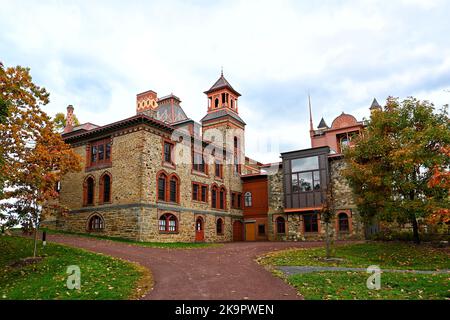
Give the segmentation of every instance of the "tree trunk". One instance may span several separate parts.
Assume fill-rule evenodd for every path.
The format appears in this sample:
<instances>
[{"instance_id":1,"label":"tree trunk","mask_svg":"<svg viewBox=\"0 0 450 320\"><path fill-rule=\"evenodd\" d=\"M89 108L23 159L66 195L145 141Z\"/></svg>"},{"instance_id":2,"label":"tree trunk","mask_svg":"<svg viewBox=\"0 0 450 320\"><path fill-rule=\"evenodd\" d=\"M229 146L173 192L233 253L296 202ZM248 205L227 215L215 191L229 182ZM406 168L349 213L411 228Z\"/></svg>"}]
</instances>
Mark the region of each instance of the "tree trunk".
<instances>
[{"instance_id":1,"label":"tree trunk","mask_svg":"<svg viewBox=\"0 0 450 320\"><path fill-rule=\"evenodd\" d=\"M37 248L38 234L39 220L37 212L37 206L35 203L35 215L36 215L34 223L35 224L34 229L35 229L34 238L34 243L33 258L36 258L37 252Z\"/></svg>"},{"instance_id":2,"label":"tree trunk","mask_svg":"<svg viewBox=\"0 0 450 320\"><path fill-rule=\"evenodd\" d=\"M415 214L411 219L412 224L413 228L413 239L414 243L419 244L420 244L420 239L418 229L418 225L417 220L415 216Z\"/></svg>"},{"instance_id":3,"label":"tree trunk","mask_svg":"<svg viewBox=\"0 0 450 320\"><path fill-rule=\"evenodd\" d=\"M326 222L326 258L329 259L330 259L331 255L330 241L329 226L329 222Z\"/></svg>"}]
</instances>

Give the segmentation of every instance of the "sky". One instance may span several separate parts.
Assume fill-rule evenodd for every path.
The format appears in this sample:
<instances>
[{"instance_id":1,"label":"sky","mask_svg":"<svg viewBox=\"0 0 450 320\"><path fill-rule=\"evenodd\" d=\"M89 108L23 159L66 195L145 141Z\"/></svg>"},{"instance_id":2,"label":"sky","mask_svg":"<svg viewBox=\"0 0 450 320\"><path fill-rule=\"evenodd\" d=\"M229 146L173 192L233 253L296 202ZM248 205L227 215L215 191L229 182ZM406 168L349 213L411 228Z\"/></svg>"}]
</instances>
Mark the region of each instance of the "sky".
<instances>
[{"instance_id":1,"label":"sky","mask_svg":"<svg viewBox=\"0 0 450 320\"><path fill-rule=\"evenodd\" d=\"M369 107L374 97L383 105L388 96L405 97L412 96L432 102L438 107L450 102L450 0L392 0L252 1L166 1L20 1L0 0L0 60L7 66L20 65L30 67L34 81L49 90L51 102L42 108L51 115L66 111L67 105L72 104L80 121L103 125L135 115L136 93L154 89L160 97L172 93L181 98L183 108L190 118L198 121L206 114L207 100L203 92L211 87L218 78L223 67L225 77L242 96L239 100L239 113L246 123L246 152L248 156L264 163L279 161L279 152L310 148L309 129L308 92L311 97L314 125L318 125L322 116L330 126L334 118L343 112L352 114L359 120L370 117Z\"/></svg>"}]
</instances>

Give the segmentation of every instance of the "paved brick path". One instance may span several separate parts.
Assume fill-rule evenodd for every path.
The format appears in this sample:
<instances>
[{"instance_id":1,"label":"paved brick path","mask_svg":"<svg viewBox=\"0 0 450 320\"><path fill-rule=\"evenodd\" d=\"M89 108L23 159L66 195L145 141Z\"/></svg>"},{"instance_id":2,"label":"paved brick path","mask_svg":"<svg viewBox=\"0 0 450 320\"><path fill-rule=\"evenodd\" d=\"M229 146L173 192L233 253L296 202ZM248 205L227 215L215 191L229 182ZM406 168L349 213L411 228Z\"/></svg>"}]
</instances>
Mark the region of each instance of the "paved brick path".
<instances>
[{"instance_id":1,"label":"paved brick path","mask_svg":"<svg viewBox=\"0 0 450 320\"><path fill-rule=\"evenodd\" d=\"M322 246L323 242L282 243L276 242L245 242L229 243L219 247L199 249L164 249L135 246L123 243L64 235L48 235L48 241L60 243L82 248L92 251L136 262L150 269L154 278L154 288L142 299L178 299L183 300L200 299L229 299L234 300L247 299L254 300L301 299L295 290L279 278L274 276L254 261L257 256L266 252L293 247L311 247Z\"/></svg>"}]
</instances>

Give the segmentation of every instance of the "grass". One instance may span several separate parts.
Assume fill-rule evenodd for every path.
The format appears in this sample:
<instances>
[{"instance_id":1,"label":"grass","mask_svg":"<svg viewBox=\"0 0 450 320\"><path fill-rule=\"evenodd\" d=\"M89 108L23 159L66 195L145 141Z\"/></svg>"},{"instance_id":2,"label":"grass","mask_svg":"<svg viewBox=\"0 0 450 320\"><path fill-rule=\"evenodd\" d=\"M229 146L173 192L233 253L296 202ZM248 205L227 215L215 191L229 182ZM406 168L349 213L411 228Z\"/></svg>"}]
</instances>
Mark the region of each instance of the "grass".
<instances>
[{"instance_id":1,"label":"grass","mask_svg":"<svg viewBox=\"0 0 450 320\"><path fill-rule=\"evenodd\" d=\"M375 300L439 300L450 299L449 283L450 279L448 274L439 274L431 275L404 273L381 273L381 290L369 290L366 286L366 282L369 274L361 272L319 272L317 273L301 274L290 276L287 281L292 285L308 300Z\"/></svg>"},{"instance_id":2,"label":"grass","mask_svg":"<svg viewBox=\"0 0 450 320\"><path fill-rule=\"evenodd\" d=\"M80 233L48 229L42 229L42 231L46 231L48 234L61 234L74 235L82 237L94 238L96 239L107 240L135 245L146 247L158 248L179 249L194 249L199 248L216 247L221 245L219 244L198 242L194 243L182 242L142 242L123 238L117 237L101 236L103 235L84 233Z\"/></svg>"},{"instance_id":3,"label":"grass","mask_svg":"<svg viewBox=\"0 0 450 320\"><path fill-rule=\"evenodd\" d=\"M344 260L342 261L327 262L322 259L325 257L325 248L301 249L296 249L281 251L267 255L262 260L263 264L279 266L329 266L352 267L361 267L366 268L371 265L377 265L381 268L421 270L429 270L450 269L450 256L441 249L437 249L427 245L421 245L419 246L407 243L400 243L373 242L367 243L339 246L335 247L335 256Z\"/></svg>"},{"instance_id":4,"label":"grass","mask_svg":"<svg viewBox=\"0 0 450 320\"><path fill-rule=\"evenodd\" d=\"M110 300L136 298L145 293L151 281L151 276L147 270L137 265L118 259L99 254L91 253L83 250L50 243L44 249L40 241L38 245L38 253L43 259L35 264L19 267L13 267L9 265L19 259L32 256L33 240L20 237L8 236L0 236L0 246L2 253L0 257L0 299L23 300L33 299L54 300L89 300L93 299ZM81 271L81 290L69 290L66 285L69 274L66 273L67 267L73 265L79 266Z\"/></svg>"},{"instance_id":5,"label":"grass","mask_svg":"<svg viewBox=\"0 0 450 320\"><path fill-rule=\"evenodd\" d=\"M424 245L418 246L406 243L373 242L341 246L336 247L336 252L335 256L343 260L330 262L324 261L325 253L325 248L293 249L270 253L258 259L260 263L267 266L274 274L283 278L307 299L360 299L364 300L379 299L403 299L407 300L424 299L450 299L450 274L429 274L391 273L385 272L381 274L381 290L368 290L366 282L370 274L363 272L347 272L343 271L329 272L318 272L298 274L287 277L272 266L333 266L366 268L371 265L378 265L381 269L418 270L433 270L450 269L450 257L447 252Z\"/></svg>"}]
</instances>

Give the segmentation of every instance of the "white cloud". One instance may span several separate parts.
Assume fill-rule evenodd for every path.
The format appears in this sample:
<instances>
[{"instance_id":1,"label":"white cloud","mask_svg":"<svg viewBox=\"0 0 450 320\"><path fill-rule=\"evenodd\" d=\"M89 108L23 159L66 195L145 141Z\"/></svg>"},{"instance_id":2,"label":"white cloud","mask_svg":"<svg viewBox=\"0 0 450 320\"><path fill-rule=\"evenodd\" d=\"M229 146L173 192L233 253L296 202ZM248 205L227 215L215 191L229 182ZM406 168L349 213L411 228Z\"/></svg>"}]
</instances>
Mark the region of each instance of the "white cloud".
<instances>
[{"instance_id":1,"label":"white cloud","mask_svg":"<svg viewBox=\"0 0 450 320\"><path fill-rule=\"evenodd\" d=\"M329 124L341 112L354 113L356 117L368 116L368 107L374 96L382 101L389 95L400 96L417 95L441 105L449 94L442 90L448 86L450 43L445 39L450 32L446 15L450 8L446 1L328 1L324 4L289 1L225 1L212 4L206 1L162 1L158 2L132 1L81 1L68 4L64 1L0 1L0 52L6 65L19 64L31 67L34 78L51 92L51 104L45 107L49 113L64 111L67 104L74 104L77 115L83 121L105 124L134 114L135 94L152 88L161 96L172 92L178 95L187 114L198 121L206 112L206 99L203 93L217 78L223 65L227 79L243 94L240 100L241 115L247 123L247 148L250 156L265 162L278 161L278 154L259 152L252 141L262 136L278 137L282 145L298 149L309 147L307 92L312 90L315 124L323 115Z\"/></svg>"}]
</instances>

